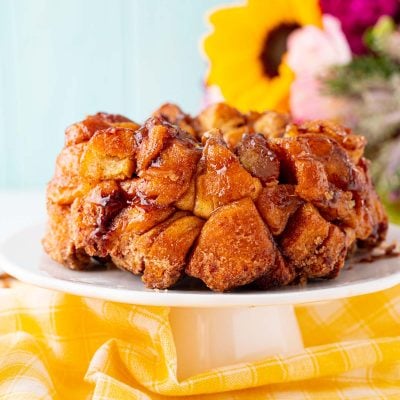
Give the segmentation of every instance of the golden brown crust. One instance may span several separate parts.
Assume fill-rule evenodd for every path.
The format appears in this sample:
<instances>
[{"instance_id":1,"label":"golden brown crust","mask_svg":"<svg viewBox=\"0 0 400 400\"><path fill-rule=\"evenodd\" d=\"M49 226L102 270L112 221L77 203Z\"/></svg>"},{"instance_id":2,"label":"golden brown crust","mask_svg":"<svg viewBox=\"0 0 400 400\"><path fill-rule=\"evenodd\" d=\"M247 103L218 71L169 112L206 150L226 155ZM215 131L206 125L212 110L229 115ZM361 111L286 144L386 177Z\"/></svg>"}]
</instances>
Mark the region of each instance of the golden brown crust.
<instances>
[{"instance_id":1,"label":"golden brown crust","mask_svg":"<svg viewBox=\"0 0 400 400\"><path fill-rule=\"evenodd\" d=\"M114 263L118 267L132 272L136 274L142 273L144 268L142 252L144 247L139 243L146 243L144 235L142 242L139 241L139 237L143 235L169 218L174 213L175 209L171 207L162 208L140 204L141 203L133 203L121 211L114 220L112 225L106 237L106 245Z\"/></svg>"},{"instance_id":2,"label":"golden brown crust","mask_svg":"<svg viewBox=\"0 0 400 400\"><path fill-rule=\"evenodd\" d=\"M194 121L190 116L182 111L177 105L169 103L165 103L154 112L153 116L167 120L170 123L177 126L183 130L188 133L194 138L196 138L197 134Z\"/></svg>"},{"instance_id":3,"label":"golden brown crust","mask_svg":"<svg viewBox=\"0 0 400 400\"><path fill-rule=\"evenodd\" d=\"M57 158L54 176L47 186L47 198L52 202L59 204L71 204L75 198L80 196L88 190L90 186L90 183L82 179L79 175L81 157L85 151L87 143L81 143L76 145L72 145L63 149Z\"/></svg>"},{"instance_id":4,"label":"golden brown crust","mask_svg":"<svg viewBox=\"0 0 400 400\"><path fill-rule=\"evenodd\" d=\"M42 242L45 251L56 261L63 264L72 269L85 269L90 266L91 261L89 256L85 253L83 249L77 249L76 245L71 237L71 213L69 205L58 204L48 201L47 206L47 211L49 217L45 236Z\"/></svg>"},{"instance_id":5,"label":"golden brown crust","mask_svg":"<svg viewBox=\"0 0 400 400\"><path fill-rule=\"evenodd\" d=\"M328 222L321 216L316 208L309 203L301 207L292 217L289 224L281 236L279 243L283 255L295 269L299 275L309 278L334 277L343 266L346 254L346 238L344 233L336 226Z\"/></svg>"},{"instance_id":6,"label":"golden brown crust","mask_svg":"<svg viewBox=\"0 0 400 400\"><path fill-rule=\"evenodd\" d=\"M202 158L199 161L196 180L196 198L194 210L194 214L207 219L215 209L236 200L246 197L256 198L261 189L261 182L256 178L252 177L250 173L246 171L235 154L228 149L223 142L211 136L207 141L203 150Z\"/></svg>"},{"instance_id":7,"label":"golden brown crust","mask_svg":"<svg viewBox=\"0 0 400 400\"><path fill-rule=\"evenodd\" d=\"M274 184L263 188L256 202L257 207L260 213L273 235L280 235L284 230L289 219L303 202L295 193L295 185L283 184Z\"/></svg>"},{"instance_id":8,"label":"golden brown crust","mask_svg":"<svg viewBox=\"0 0 400 400\"><path fill-rule=\"evenodd\" d=\"M362 156L366 145L366 138L362 136L352 134L350 129L344 127L332 121L324 121L319 120L315 121L309 121L299 126L298 130L298 134L317 133L333 139L344 148L352 159L354 163L358 162Z\"/></svg>"},{"instance_id":9,"label":"golden brown crust","mask_svg":"<svg viewBox=\"0 0 400 400\"><path fill-rule=\"evenodd\" d=\"M165 220L164 215L151 215L155 223L153 227L142 234L135 232L135 230L129 231L125 231L123 230L121 235L112 238L111 252L112 259L117 266L136 274L142 273L144 271L145 265L144 261L147 254L149 252L154 241L157 237L162 232L172 223L176 220L184 216L187 216L187 213L181 212L177 212L169 218Z\"/></svg>"},{"instance_id":10,"label":"golden brown crust","mask_svg":"<svg viewBox=\"0 0 400 400\"><path fill-rule=\"evenodd\" d=\"M223 206L213 212L205 224L200 234L197 245L186 270L189 275L199 278L205 282L207 286L216 291L224 291L247 284L264 275L275 265L276 249L269 233L250 198L246 198Z\"/></svg>"},{"instance_id":11,"label":"golden brown crust","mask_svg":"<svg viewBox=\"0 0 400 400\"><path fill-rule=\"evenodd\" d=\"M368 162L362 157L365 144L365 139L330 121L315 121L298 125L290 121L290 116L270 111L244 114L226 104L220 103L208 108L194 119L174 104L164 104L141 126L123 116L99 113L67 128L65 145L57 159L55 172L47 190L49 224L43 243L45 250L54 260L74 269L90 268L92 257L105 262L111 260L118 267L141 275L146 286L161 289L171 287L185 274L200 278L213 290L223 291L249 284L263 290L304 280L335 277L343 266L345 258L357 247L374 247L384 240L388 225L387 216L371 181Z\"/></svg>"},{"instance_id":12,"label":"golden brown crust","mask_svg":"<svg viewBox=\"0 0 400 400\"><path fill-rule=\"evenodd\" d=\"M203 222L201 219L184 212L176 212L173 216L155 226L145 233L141 234L132 230L122 233L111 252L114 263L121 268L126 269L136 274L143 273L143 280L148 287L162 289L167 288L175 284L182 274L185 266L187 253L200 232Z\"/></svg>"},{"instance_id":13,"label":"golden brown crust","mask_svg":"<svg viewBox=\"0 0 400 400\"><path fill-rule=\"evenodd\" d=\"M193 243L199 234L204 222L200 219L191 215L186 215L170 223L153 238L152 244L146 253L144 258L145 264L145 270L142 278L147 287L165 289L175 284L183 273L186 263L186 257Z\"/></svg>"},{"instance_id":14,"label":"golden brown crust","mask_svg":"<svg viewBox=\"0 0 400 400\"><path fill-rule=\"evenodd\" d=\"M266 273L259 278L254 281L256 287L265 290L290 284L294 280L296 276L296 272L294 266L287 262L279 250L276 250L276 257L274 266Z\"/></svg>"},{"instance_id":15,"label":"golden brown crust","mask_svg":"<svg viewBox=\"0 0 400 400\"><path fill-rule=\"evenodd\" d=\"M90 139L81 157L79 173L84 179L89 180L98 181L111 179L122 180L131 177L135 169L136 165L135 161L136 145L134 138L134 132L131 128L113 127L103 130L97 131Z\"/></svg>"},{"instance_id":16,"label":"golden brown crust","mask_svg":"<svg viewBox=\"0 0 400 400\"><path fill-rule=\"evenodd\" d=\"M71 207L71 233L72 239L78 248L83 248L89 256L106 257L108 253L105 241L113 220L126 205L126 199L123 192L115 181L104 181L99 183L85 195L75 199Z\"/></svg>"},{"instance_id":17,"label":"golden brown crust","mask_svg":"<svg viewBox=\"0 0 400 400\"><path fill-rule=\"evenodd\" d=\"M220 130L223 136L224 141L228 147L233 148L239 143L244 133L249 132L254 132L251 126L248 122L246 116L242 114L234 108L224 103L218 103L207 108L202 112L199 115L196 120L196 124L200 137L205 133L212 129L216 128Z\"/></svg>"},{"instance_id":18,"label":"golden brown crust","mask_svg":"<svg viewBox=\"0 0 400 400\"><path fill-rule=\"evenodd\" d=\"M153 117L146 122L143 128L136 132L135 137L139 147L137 157L137 174L139 178L136 184L136 190L139 195L160 206L168 206L180 199L189 188L193 176L196 170L201 153L196 143L191 136L161 119Z\"/></svg>"},{"instance_id":19,"label":"golden brown crust","mask_svg":"<svg viewBox=\"0 0 400 400\"><path fill-rule=\"evenodd\" d=\"M254 120L253 126L255 132L260 133L267 138L275 138L282 137L285 132L287 127L290 122L290 118L289 115L280 113L273 111L266 111Z\"/></svg>"},{"instance_id":20,"label":"golden brown crust","mask_svg":"<svg viewBox=\"0 0 400 400\"><path fill-rule=\"evenodd\" d=\"M127 118L120 115L104 113L103 111L96 114L89 116L85 119L68 127L65 132L65 146L69 146L74 144L78 144L89 140L97 131L109 128L109 127L121 125L126 125L130 128L137 129L138 125Z\"/></svg>"}]
</instances>

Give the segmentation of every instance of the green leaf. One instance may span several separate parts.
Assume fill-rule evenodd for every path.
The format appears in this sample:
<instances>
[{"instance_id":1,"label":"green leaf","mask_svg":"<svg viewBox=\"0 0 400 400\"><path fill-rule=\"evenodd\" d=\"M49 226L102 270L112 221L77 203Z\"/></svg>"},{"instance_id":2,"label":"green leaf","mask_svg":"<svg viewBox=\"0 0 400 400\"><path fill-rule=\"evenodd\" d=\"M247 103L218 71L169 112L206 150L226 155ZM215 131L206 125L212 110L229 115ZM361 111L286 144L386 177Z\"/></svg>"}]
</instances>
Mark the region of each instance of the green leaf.
<instances>
[{"instance_id":1,"label":"green leaf","mask_svg":"<svg viewBox=\"0 0 400 400\"><path fill-rule=\"evenodd\" d=\"M392 18L388 16L381 16L374 27L368 28L364 35L363 40L367 47L373 51L380 52L381 50L381 43L392 33L396 30L396 25Z\"/></svg>"},{"instance_id":2,"label":"green leaf","mask_svg":"<svg viewBox=\"0 0 400 400\"><path fill-rule=\"evenodd\" d=\"M393 223L400 225L400 207L391 203L384 201L383 200L384 205L389 217L390 222Z\"/></svg>"},{"instance_id":3,"label":"green leaf","mask_svg":"<svg viewBox=\"0 0 400 400\"><path fill-rule=\"evenodd\" d=\"M323 88L323 92L327 94L338 95L348 95L357 94L360 90L360 85L362 81L376 79L376 78L387 79L396 73L400 73L400 65L384 56L365 55L353 58L351 62L345 65L332 67L328 73L322 78Z\"/></svg>"}]
</instances>

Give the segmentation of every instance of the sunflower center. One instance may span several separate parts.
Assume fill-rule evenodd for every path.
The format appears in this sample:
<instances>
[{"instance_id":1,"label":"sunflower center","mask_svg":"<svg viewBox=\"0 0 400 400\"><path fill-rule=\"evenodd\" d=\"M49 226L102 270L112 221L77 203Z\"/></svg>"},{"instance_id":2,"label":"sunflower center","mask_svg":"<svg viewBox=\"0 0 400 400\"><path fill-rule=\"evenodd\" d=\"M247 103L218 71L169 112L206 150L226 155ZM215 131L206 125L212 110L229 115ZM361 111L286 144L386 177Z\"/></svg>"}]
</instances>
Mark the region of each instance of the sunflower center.
<instances>
[{"instance_id":1,"label":"sunflower center","mask_svg":"<svg viewBox=\"0 0 400 400\"><path fill-rule=\"evenodd\" d=\"M279 74L278 69L284 55L287 49L287 40L290 34L296 29L300 27L300 25L296 23L283 23L274 28L273 30L269 31L264 40L264 44L261 52L259 58L262 64L264 73L271 79Z\"/></svg>"}]
</instances>

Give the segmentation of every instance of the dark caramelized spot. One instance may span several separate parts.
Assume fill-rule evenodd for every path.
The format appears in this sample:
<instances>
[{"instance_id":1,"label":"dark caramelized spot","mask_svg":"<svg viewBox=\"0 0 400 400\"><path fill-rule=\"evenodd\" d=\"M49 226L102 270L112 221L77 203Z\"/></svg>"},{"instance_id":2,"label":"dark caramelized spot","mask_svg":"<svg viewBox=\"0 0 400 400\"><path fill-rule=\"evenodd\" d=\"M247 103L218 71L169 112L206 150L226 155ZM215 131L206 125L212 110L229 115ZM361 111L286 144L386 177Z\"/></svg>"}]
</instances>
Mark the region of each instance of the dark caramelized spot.
<instances>
[{"instance_id":1,"label":"dark caramelized spot","mask_svg":"<svg viewBox=\"0 0 400 400\"><path fill-rule=\"evenodd\" d=\"M93 233L94 236L99 238L107 233L111 225L113 220L119 213L127 204L127 198L122 190L118 191L115 191L111 193L93 200L92 202L98 206L99 206L99 211L96 222L97 226Z\"/></svg>"},{"instance_id":2,"label":"dark caramelized spot","mask_svg":"<svg viewBox=\"0 0 400 400\"><path fill-rule=\"evenodd\" d=\"M295 195L295 185L274 184L263 188L256 202L256 205L260 214L268 226L273 235L280 235L284 230L289 219L303 203L301 199Z\"/></svg>"},{"instance_id":3,"label":"dark caramelized spot","mask_svg":"<svg viewBox=\"0 0 400 400\"><path fill-rule=\"evenodd\" d=\"M184 144L188 148L194 148L198 145L192 136L177 126L173 125L165 119L157 116L153 116L147 120L142 127L135 132L135 141L138 148L137 163L138 171L147 169L153 161L157 159L164 150L171 144L174 139Z\"/></svg>"},{"instance_id":4,"label":"dark caramelized spot","mask_svg":"<svg viewBox=\"0 0 400 400\"><path fill-rule=\"evenodd\" d=\"M273 150L277 157L279 161L280 166L279 171L278 181L282 184L286 184L297 185L296 170L292 161L290 157L284 150L282 145L282 141L271 141L270 144L271 150ZM290 137L286 140L292 140Z\"/></svg>"},{"instance_id":5,"label":"dark caramelized spot","mask_svg":"<svg viewBox=\"0 0 400 400\"><path fill-rule=\"evenodd\" d=\"M269 149L267 141L261 134L253 134L251 135L245 135L237 148L239 159L244 168L254 176L260 179L264 183L274 180L277 180L279 175L279 160L273 151Z\"/></svg>"},{"instance_id":6,"label":"dark caramelized spot","mask_svg":"<svg viewBox=\"0 0 400 400\"><path fill-rule=\"evenodd\" d=\"M296 23L285 23L279 25L269 32L265 38L263 47L259 57L260 61L261 61L264 73L270 78L273 78L279 74L279 65L281 64L282 58L287 49L287 40L290 34L295 30L301 26Z\"/></svg>"}]
</instances>

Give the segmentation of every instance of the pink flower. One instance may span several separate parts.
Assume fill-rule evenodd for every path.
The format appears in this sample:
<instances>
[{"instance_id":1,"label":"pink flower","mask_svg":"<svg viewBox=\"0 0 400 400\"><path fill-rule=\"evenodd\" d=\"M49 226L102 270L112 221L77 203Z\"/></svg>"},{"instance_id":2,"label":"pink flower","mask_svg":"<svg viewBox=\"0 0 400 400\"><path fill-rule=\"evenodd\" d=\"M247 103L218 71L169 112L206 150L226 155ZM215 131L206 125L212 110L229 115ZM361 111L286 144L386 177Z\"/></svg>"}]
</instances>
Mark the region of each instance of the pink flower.
<instances>
[{"instance_id":1,"label":"pink flower","mask_svg":"<svg viewBox=\"0 0 400 400\"><path fill-rule=\"evenodd\" d=\"M314 26L306 26L293 32L288 39L288 44L287 63L294 72L296 77L291 86L290 95L290 108L294 118L299 120L312 119L335 119L338 115L339 110L343 107L342 100L336 98L325 96L321 93L321 84L319 79L330 66L335 65L347 64L351 59L351 51L341 28L339 20L334 17L327 15L323 15L323 28L322 30Z\"/></svg>"},{"instance_id":2,"label":"pink flower","mask_svg":"<svg viewBox=\"0 0 400 400\"><path fill-rule=\"evenodd\" d=\"M349 42L351 48L354 53L359 54L366 52L366 48L363 42L363 35L367 29L375 24L382 15L394 16L398 15L400 8L400 2L397 0L320 0L322 11L327 14L331 14L338 18L341 22L343 30Z\"/></svg>"},{"instance_id":3,"label":"pink flower","mask_svg":"<svg viewBox=\"0 0 400 400\"><path fill-rule=\"evenodd\" d=\"M205 86L204 93L201 104L201 108L203 109L213 104L224 101L224 98L218 86L214 85L209 85L211 86Z\"/></svg>"}]
</instances>

